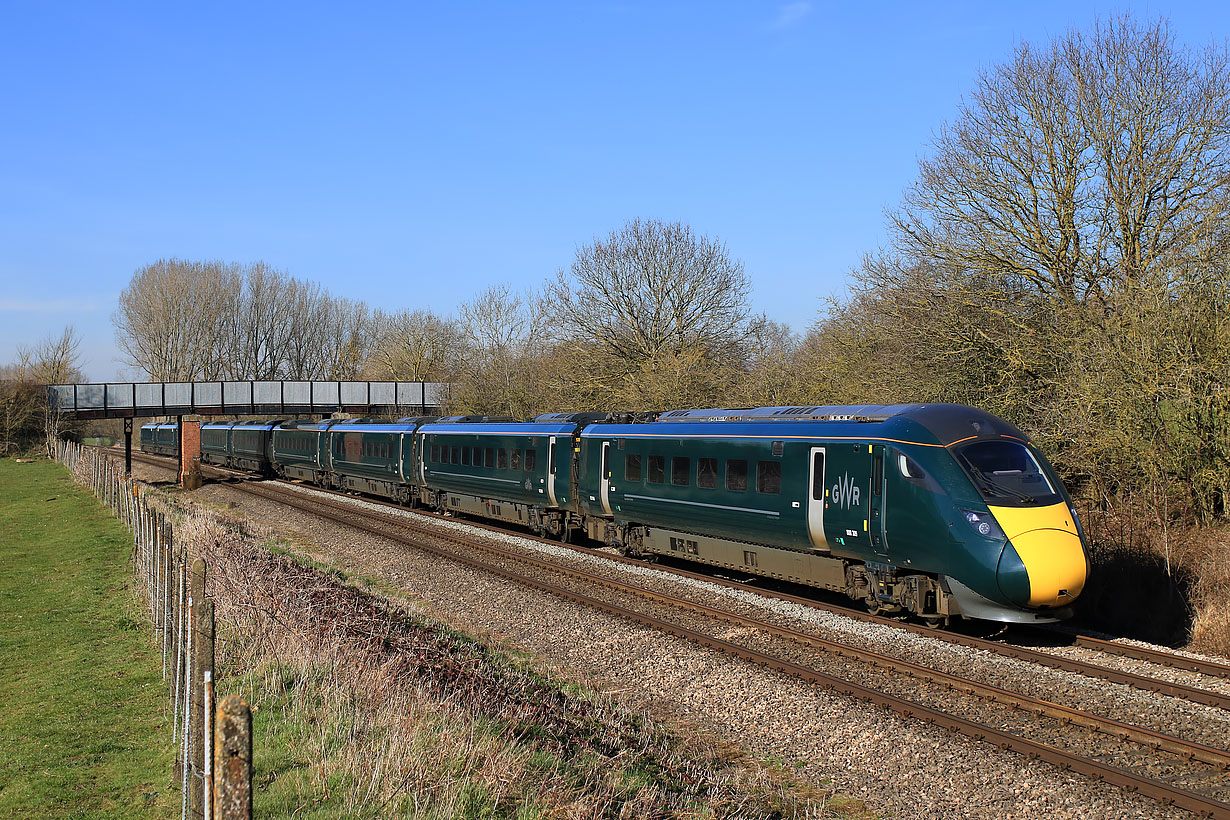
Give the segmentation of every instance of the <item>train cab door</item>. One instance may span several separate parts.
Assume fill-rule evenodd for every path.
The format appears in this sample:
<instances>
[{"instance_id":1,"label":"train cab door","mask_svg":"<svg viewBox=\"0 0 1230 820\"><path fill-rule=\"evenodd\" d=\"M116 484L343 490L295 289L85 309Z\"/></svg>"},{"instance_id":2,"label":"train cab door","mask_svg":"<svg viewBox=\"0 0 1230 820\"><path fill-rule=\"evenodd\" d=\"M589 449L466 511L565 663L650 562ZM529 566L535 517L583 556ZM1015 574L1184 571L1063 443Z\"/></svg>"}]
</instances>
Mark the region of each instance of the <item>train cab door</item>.
<instances>
[{"instance_id":1,"label":"train cab door","mask_svg":"<svg viewBox=\"0 0 1230 820\"><path fill-rule=\"evenodd\" d=\"M602 441L601 469L600 494L602 507L607 516L613 515L609 498L611 481L610 452L610 441Z\"/></svg>"},{"instance_id":2,"label":"train cab door","mask_svg":"<svg viewBox=\"0 0 1230 820\"><path fill-rule=\"evenodd\" d=\"M813 447L810 451L810 493L808 497L807 518L809 536L812 546L818 550L829 550L824 530L824 511L826 504L827 487L825 481L825 447Z\"/></svg>"},{"instance_id":3,"label":"train cab door","mask_svg":"<svg viewBox=\"0 0 1230 820\"><path fill-rule=\"evenodd\" d=\"M556 436L550 436L549 443L547 461L548 468L547 483L547 492L550 505L554 507L558 505L556 494L556 479L557 471L556 456L557 440Z\"/></svg>"},{"instance_id":4,"label":"train cab door","mask_svg":"<svg viewBox=\"0 0 1230 820\"><path fill-rule=\"evenodd\" d=\"M885 530L885 518L884 514L886 481L884 465L885 454L883 445L873 445L872 450L872 463L870 488L869 535L873 552L880 556L887 557L888 547Z\"/></svg>"}]
</instances>

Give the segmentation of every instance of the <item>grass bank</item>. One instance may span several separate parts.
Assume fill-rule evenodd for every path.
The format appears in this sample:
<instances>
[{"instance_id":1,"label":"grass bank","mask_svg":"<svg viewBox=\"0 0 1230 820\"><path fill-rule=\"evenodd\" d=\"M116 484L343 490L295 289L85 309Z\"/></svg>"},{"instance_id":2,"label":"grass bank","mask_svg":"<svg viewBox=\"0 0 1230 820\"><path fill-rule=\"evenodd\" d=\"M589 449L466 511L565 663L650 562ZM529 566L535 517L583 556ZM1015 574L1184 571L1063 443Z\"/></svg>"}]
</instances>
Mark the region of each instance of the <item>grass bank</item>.
<instances>
[{"instance_id":1,"label":"grass bank","mask_svg":"<svg viewBox=\"0 0 1230 820\"><path fill-rule=\"evenodd\" d=\"M20 463L0 458L0 670L0 818L125 818L168 817L179 809L178 793L170 790L172 755L159 656L151 642L148 623L132 602L129 533L58 465L50 462Z\"/></svg>"}]
</instances>

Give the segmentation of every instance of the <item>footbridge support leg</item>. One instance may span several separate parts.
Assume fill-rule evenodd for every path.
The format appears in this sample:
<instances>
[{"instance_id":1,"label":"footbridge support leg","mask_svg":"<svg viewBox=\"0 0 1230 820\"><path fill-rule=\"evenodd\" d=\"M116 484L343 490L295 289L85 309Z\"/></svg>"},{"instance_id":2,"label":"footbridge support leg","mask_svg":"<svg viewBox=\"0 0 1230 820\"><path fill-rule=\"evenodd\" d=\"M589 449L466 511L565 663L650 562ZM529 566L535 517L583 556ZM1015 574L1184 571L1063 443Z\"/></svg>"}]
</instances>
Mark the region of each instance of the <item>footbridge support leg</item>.
<instances>
[{"instance_id":1,"label":"footbridge support leg","mask_svg":"<svg viewBox=\"0 0 1230 820\"><path fill-rule=\"evenodd\" d=\"M133 417L125 417L123 421L125 445L124 474L127 477L131 477L132 471L132 440L134 421Z\"/></svg>"}]
</instances>

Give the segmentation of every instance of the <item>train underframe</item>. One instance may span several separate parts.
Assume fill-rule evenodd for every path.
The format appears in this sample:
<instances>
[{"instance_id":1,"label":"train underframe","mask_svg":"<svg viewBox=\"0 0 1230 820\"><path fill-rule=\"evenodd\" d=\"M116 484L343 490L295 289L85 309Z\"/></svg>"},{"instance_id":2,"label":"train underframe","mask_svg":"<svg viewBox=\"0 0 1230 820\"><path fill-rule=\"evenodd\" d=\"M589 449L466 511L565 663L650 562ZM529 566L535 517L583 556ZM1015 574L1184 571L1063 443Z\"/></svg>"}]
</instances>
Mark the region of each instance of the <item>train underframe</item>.
<instances>
[{"instance_id":1,"label":"train underframe","mask_svg":"<svg viewBox=\"0 0 1230 820\"><path fill-rule=\"evenodd\" d=\"M945 578L904 572L889 564L865 564L810 550L793 550L635 524L521 503L453 492L370 481L366 479L344 479L339 489L372 493L451 514L471 516L526 527L537 534L567 542L577 531L628 556L645 559L668 555L753 576L767 577L840 593L865 604L870 612L887 615L908 613L931 625L943 625L962 611Z\"/></svg>"}]
</instances>

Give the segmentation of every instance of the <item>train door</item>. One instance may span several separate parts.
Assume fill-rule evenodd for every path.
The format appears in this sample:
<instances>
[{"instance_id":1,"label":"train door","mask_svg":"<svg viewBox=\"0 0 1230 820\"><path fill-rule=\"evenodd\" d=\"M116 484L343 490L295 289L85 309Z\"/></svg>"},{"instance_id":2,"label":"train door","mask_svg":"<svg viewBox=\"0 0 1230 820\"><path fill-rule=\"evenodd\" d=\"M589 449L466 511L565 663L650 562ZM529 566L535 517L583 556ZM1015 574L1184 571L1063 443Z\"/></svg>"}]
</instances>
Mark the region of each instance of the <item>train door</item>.
<instances>
[{"instance_id":1,"label":"train door","mask_svg":"<svg viewBox=\"0 0 1230 820\"><path fill-rule=\"evenodd\" d=\"M825 482L825 447L813 447L810 451L810 483L811 491L808 498L807 518L809 535L811 543L816 549L829 549L824 530L824 510L826 503L827 488Z\"/></svg>"},{"instance_id":2,"label":"train door","mask_svg":"<svg viewBox=\"0 0 1230 820\"><path fill-rule=\"evenodd\" d=\"M549 443L547 461L548 468L547 485L547 492L549 501L551 506L558 506L556 495L556 476L557 472L556 455L556 448L557 440L556 436L550 436Z\"/></svg>"},{"instance_id":3,"label":"train door","mask_svg":"<svg viewBox=\"0 0 1230 820\"><path fill-rule=\"evenodd\" d=\"M873 551L879 556L888 556L888 546L885 534L885 518L884 514L885 492L884 447L876 444L872 449L872 464L870 490L869 534Z\"/></svg>"},{"instance_id":4,"label":"train door","mask_svg":"<svg viewBox=\"0 0 1230 820\"><path fill-rule=\"evenodd\" d=\"M601 469L601 489L600 494L602 507L604 511L608 516L613 514L609 499L611 471L610 468L610 441L603 441L602 446Z\"/></svg>"}]
</instances>

